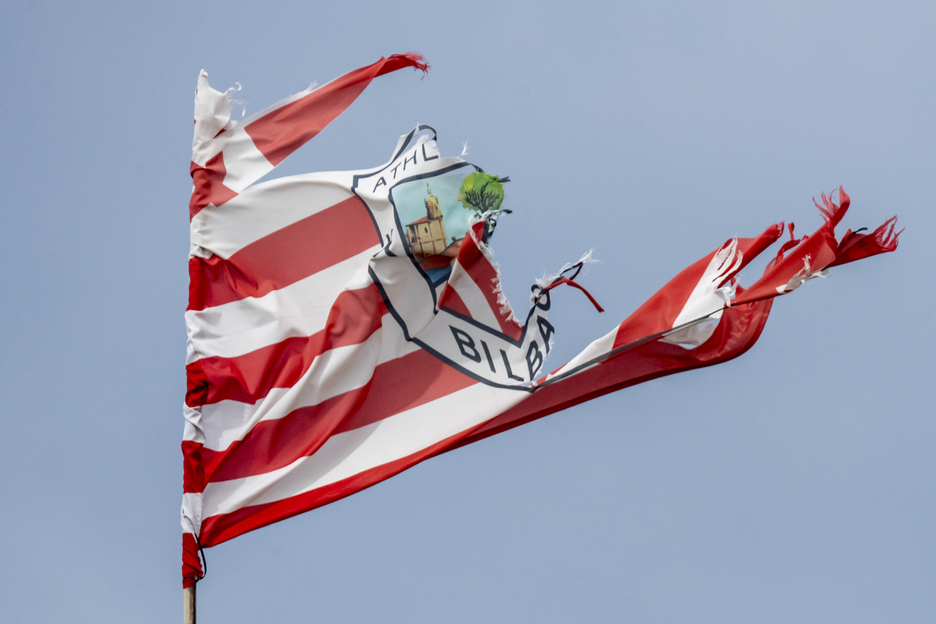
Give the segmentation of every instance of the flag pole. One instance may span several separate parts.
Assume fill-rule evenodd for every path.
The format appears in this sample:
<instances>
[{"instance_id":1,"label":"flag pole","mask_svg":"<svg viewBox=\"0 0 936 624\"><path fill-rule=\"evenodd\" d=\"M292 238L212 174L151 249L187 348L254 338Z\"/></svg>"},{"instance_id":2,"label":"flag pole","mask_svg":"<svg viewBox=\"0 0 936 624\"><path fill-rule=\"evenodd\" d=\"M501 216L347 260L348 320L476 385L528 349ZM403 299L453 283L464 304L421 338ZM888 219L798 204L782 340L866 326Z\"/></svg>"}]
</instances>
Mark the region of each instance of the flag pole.
<instances>
[{"instance_id":1,"label":"flag pole","mask_svg":"<svg viewBox=\"0 0 936 624\"><path fill-rule=\"evenodd\" d=\"M183 624L196 624L196 586L194 583L192 586L183 588Z\"/></svg>"}]
</instances>

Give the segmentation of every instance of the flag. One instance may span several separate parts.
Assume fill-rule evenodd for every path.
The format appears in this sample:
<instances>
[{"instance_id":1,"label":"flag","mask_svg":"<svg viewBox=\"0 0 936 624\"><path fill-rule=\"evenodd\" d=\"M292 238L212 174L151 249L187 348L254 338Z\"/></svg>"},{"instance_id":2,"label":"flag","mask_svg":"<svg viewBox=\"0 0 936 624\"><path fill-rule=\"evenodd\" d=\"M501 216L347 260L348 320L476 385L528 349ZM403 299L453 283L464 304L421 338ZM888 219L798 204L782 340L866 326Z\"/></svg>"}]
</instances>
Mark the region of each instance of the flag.
<instances>
[{"instance_id":1,"label":"flag","mask_svg":"<svg viewBox=\"0 0 936 624\"><path fill-rule=\"evenodd\" d=\"M817 204L825 222L816 232L798 239L782 222L751 238L732 238L681 272L613 331L595 340L572 360L547 375L545 365L557 331L548 316L558 286L578 288L601 309L576 279L588 256L533 284L528 309L515 311L504 296L491 246L508 179L439 152L435 130L422 124L400 138L386 164L358 171L315 173L257 182L347 108L375 77L404 68L429 69L419 54L386 57L315 89L303 91L239 123L231 119L231 94L213 90L204 71L198 77L193 141L189 304L185 314L187 337L187 393L184 407L183 584L190 587L203 574L198 550L361 491L428 458L599 396L658 377L724 362L742 354L757 341L775 298L839 265L896 249L895 217L871 233L849 232L839 241L833 232L851 203L843 189ZM745 290L735 277L741 269L789 232L761 278Z\"/></svg>"}]
</instances>

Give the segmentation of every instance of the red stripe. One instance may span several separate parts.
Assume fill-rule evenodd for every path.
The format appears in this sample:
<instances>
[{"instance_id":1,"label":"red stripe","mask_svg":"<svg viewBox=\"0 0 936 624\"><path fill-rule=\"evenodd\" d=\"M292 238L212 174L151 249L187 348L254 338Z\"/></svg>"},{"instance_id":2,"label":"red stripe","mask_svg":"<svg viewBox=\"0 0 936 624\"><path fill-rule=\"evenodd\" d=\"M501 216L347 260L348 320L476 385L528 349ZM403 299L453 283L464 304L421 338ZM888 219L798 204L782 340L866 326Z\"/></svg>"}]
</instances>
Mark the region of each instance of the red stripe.
<instances>
[{"instance_id":1,"label":"red stripe","mask_svg":"<svg viewBox=\"0 0 936 624\"><path fill-rule=\"evenodd\" d=\"M190 219L211 203L218 207L238 195L223 184L226 174L226 169L223 159L223 153L219 153L207 161L204 167L199 166L192 162L190 168L190 172L193 179L194 188L190 202Z\"/></svg>"},{"instance_id":2,"label":"red stripe","mask_svg":"<svg viewBox=\"0 0 936 624\"><path fill-rule=\"evenodd\" d=\"M414 52L395 54L383 60L383 64L376 75L380 76L404 68L411 67L426 74L430 67L421 54Z\"/></svg>"},{"instance_id":3,"label":"red stripe","mask_svg":"<svg viewBox=\"0 0 936 624\"><path fill-rule=\"evenodd\" d=\"M183 536L182 548L183 546L182 565L183 588L194 586L196 582L204 576L198 551L198 547L193 533L185 532Z\"/></svg>"},{"instance_id":4,"label":"red stripe","mask_svg":"<svg viewBox=\"0 0 936 624\"><path fill-rule=\"evenodd\" d=\"M202 452L203 448L202 444L183 439L181 446L183 455L183 490L185 493L196 492L202 492L205 484L205 473L203 467Z\"/></svg>"},{"instance_id":5,"label":"red stripe","mask_svg":"<svg viewBox=\"0 0 936 624\"><path fill-rule=\"evenodd\" d=\"M444 308L467 317L471 319L471 314L467 307L455 289L448 284L446 284L439 298L439 307Z\"/></svg>"},{"instance_id":6,"label":"red stripe","mask_svg":"<svg viewBox=\"0 0 936 624\"><path fill-rule=\"evenodd\" d=\"M869 234L854 234L849 229L837 248L835 260L829 267L837 266L882 253L896 251L899 236L902 231L895 233L896 215Z\"/></svg>"},{"instance_id":7,"label":"red stripe","mask_svg":"<svg viewBox=\"0 0 936 624\"><path fill-rule=\"evenodd\" d=\"M188 365L188 388L186 403L193 407L231 399L252 404L265 397L273 387L291 387L302 377L317 356L333 348L362 343L378 329L387 309L375 285L366 288L341 292L332 306L324 329L311 336L290 338L238 357L207 357Z\"/></svg>"},{"instance_id":8,"label":"red stripe","mask_svg":"<svg viewBox=\"0 0 936 624\"><path fill-rule=\"evenodd\" d=\"M314 137L349 106L375 77L406 67L413 67L424 70L428 69L420 55L393 55L388 59L383 58L372 65L355 70L338 78L305 96L275 110L246 126L245 130L257 148L273 166L278 164L296 149Z\"/></svg>"},{"instance_id":9,"label":"red stripe","mask_svg":"<svg viewBox=\"0 0 936 624\"><path fill-rule=\"evenodd\" d=\"M361 472L353 476L299 495L264 504L245 507L230 513L212 516L203 520L200 533L203 546L215 546L240 535L330 503L370 487L452 447L473 431L469 430L452 436L416 453Z\"/></svg>"},{"instance_id":10,"label":"red stripe","mask_svg":"<svg viewBox=\"0 0 936 624\"><path fill-rule=\"evenodd\" d=\"M762 234L755 238L744 238L738 239L738 247L742 254L742 261L737 270L739 272L745 268L749 263L780 238L784 231L784 222L779 222L768 227Z\"/></svg>"},{"instance_id":11,"label":"red stripe","mask_svg":"<svg viewBox=\"0 0 936 624\"><path fill-rule=\"evenodd\" d=\"M249 297L259 297L296 282L364 251L380 242L367 208L359 198L351 197L270 234L242 248L226 260L215 256L208 258L192 257L189 262L190 280L190 297L189 310L200 310Z\"/></svg>"},{"instance_id":12,"label":"red stripe","mask_svg":"<svg viewBox=\"0 0 936 624\"><path fill-rule=\"evenodd\" d=\"M624 345L647 336L671 329L675 320L685 305L691 293L703 275L705 270L718 250L715 250L678 274L626 319L620 324L614 343L614 348Z\"/></svg>"},{"instance_id":13,"label":"red stripe","mask_svg":"<svg viewBox=\"0 0 936 624\"><path fill-rule=\"evenodd\" d=\"M208 482L215 482L262 474L288 465L297 459L315 453L328 438L343 418L357 409L367 396L368 387L364 386L329 399L317 405L296 409L284 418L257 423L242 440L234 442L224 451L202 448L201 455Z\"/></svg>"},{"instance_id":14,"label":"red stripe","mask_svg":"<svg viewBox=\"0 0 936 624\"><path fill-rule=\"evenodd\" d=\"M502 306L498 301L498 297L495 291L495 286L498 282L497 272L480 250L471 236L466 236L459 252L457 260L474 282L484 296L490 309L497 319L501 330L505 334L516 340L522 335L522 326L508 319L501 311ZM480 238L485 224L479 221L473 228L476 236Z\"/></svg>"},{"instance_id":15,"label":"red stripe","mask_svg":"<svg viewBox=\"0 0 936 624\"><path fill-rule=\"evenodd\" d=\"M283 418L260 422L240 441L233 443L225 452L202 448L201 456L207 482L216 482L262 474L284 467L301 458L315 453L330 436L362 427L425 404L475 384L475 380L451 368L422 349L377 367L369 383L362 387L331 398L317 405L297 409Z\"/></svg>"}]
</instances>

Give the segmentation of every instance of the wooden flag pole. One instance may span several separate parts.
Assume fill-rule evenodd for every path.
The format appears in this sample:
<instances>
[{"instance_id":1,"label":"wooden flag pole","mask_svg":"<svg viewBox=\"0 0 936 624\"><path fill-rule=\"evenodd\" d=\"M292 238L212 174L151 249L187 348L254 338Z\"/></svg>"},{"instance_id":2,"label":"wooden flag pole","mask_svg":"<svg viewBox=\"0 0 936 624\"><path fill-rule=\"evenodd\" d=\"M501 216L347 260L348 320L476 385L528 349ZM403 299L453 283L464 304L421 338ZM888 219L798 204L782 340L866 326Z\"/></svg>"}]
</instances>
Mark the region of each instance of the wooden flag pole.
<instances>
[{"instance_id":1,"label":"wooden flag pole","mask_svg":"<svg viewBox=\"0 0 936 624\"><path fill-rule=\"evenodd\" d=\"M196 624L196 586L194 584L190 587L183 588L183 624Z\"/></svg>"}]
</instances>

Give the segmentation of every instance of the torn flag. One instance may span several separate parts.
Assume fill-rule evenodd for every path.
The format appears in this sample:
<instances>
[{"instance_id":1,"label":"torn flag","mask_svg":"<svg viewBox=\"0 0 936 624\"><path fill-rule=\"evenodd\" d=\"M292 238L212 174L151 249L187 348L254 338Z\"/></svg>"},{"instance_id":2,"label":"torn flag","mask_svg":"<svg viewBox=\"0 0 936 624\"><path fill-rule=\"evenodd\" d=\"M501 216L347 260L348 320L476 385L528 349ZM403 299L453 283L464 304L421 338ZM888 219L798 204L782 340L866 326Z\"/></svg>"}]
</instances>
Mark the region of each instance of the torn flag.
<instances>
[{"instance_id":1,"label":"torn flag","mask_svg":"<svg viewBox=\"0 0 936 624\"><path fill-rule=\"evenodd\" d=\"M193 143L189 306L185 314L187 334L187 392L184 409L183 582L188 587L203 575L198 550L358 492L433 456L621 388L666 375L727 361L745 352L758 339L775 296L788 293L834 266L897 249L893 218L870 234L848 232L839 243L833 230L848 210L849 197L840 189L837 203L822 195L823 227L800 240L790 234L760 279L745 290L736 281L738 272L784 234L784 223L772 225L757 237L731 239L677 275L625 321L551 374L543 373L557 331L548 318L552 297L560 284L585 289L575 280L584 259L533 285L528 310L516 314L503 295L491 245L508 181L463 160L440 154L434 129L422 125L400 138L386 164L366 170L307 174L257 182L340 114L375 77L403 68L428 69L421 56L410 54L387 57L316 89L306 90L240 123L231 120L230 95L212 90L203 71L198 79Z\"/></svg>"}]
</instances>

